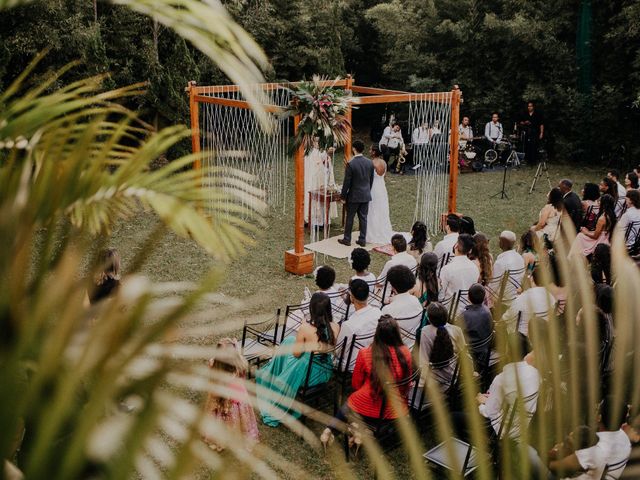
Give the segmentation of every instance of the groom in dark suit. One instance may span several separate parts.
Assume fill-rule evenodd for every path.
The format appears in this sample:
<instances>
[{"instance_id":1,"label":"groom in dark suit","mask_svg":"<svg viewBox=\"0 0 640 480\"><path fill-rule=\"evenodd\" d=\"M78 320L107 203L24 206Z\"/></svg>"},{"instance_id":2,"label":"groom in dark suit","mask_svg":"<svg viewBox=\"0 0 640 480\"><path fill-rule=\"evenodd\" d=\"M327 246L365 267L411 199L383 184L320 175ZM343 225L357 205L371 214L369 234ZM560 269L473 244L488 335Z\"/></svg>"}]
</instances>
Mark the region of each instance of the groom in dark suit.
<instances>
[{"instance_id":1,"label":"groom in dark suit","mask_svg":"<svg viewBox=\"0 0 640 480\"><path fill-rule=\"evenodd\" d=\"M352 148L354 156L347 164L346 166L341 195L341 199L346 202L346 217L344 235L343 239L338 239L338 242L347 246L351 246L351 235L355 216L357 212L359 222L359 238L356 243L364 248L366 241L367 219L369 204L371 200L371 189L374 177L374 168L371 160L363 156L364 142L357 140L353 142Z\"/></svg>"}]
</instances>

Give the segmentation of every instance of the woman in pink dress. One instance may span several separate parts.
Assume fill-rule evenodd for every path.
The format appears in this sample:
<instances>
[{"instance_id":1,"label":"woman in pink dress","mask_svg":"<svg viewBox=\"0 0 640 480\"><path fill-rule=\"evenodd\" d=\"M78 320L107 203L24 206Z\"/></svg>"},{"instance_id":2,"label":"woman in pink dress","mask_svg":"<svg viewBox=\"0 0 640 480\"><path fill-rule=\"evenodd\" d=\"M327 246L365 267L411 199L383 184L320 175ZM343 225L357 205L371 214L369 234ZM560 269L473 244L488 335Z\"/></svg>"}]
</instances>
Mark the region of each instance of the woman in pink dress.
<instances>
[{"instance_id":1,"label":"woman in pink dress","mask_svg":"<svg viewBox=\"0 0 640 480\"><path fill-rule=\"evenodd\" d=\"M217 372L213 379L219 388L230 391L228 395L217 395L211 392L208 395L205 408L207 414L224 423L230 432L242 435L245 440L245 448L250 449L258 442L259 434L255 413L249 399L248 393L244 384L244 379L248 368L247 363L240 351L237 340L225 338L218 342L215 357L208 360L209 367ZM223 451L222 447L211 437L204 435L203 439L208 446L217 451Z\"/></svg>"},{"instance_id":2,"label":"woman in pink dress","mask_svg":"<svg viewBox=\"0 0 640 480\"><path fill-rule=\"evenodd\" d=\"M591 255L597 246L602 243L610 244L610 237L614 230L616 224L615 203L614 197L608 194L604 194L600 199L600 204L598 213L596 219L595 229L591 232L587 227L582 227L575 240L572 245L569 256L573 256L579 254L586 256Z\"/></svg>"}]
</instances>

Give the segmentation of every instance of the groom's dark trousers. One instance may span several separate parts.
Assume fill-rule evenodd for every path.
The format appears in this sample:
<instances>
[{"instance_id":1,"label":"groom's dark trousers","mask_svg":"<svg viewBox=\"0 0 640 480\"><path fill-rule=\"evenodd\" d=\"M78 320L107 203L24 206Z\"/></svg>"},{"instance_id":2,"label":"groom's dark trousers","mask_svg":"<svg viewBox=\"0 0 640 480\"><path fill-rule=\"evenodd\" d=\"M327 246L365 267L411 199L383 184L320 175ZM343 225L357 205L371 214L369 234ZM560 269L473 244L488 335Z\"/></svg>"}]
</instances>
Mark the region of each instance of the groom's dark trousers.
<instances>
[{"instance_id":1,"label":"groom's dark trousers","mask_svg":"<svg viewBox=\"0 0 640 480\"><path fill-rule=\"evenodd\" d=\"M369 206L369 202L365 202L361 203L345 203L346 212L346 216L344 232L344 239L351 242L351 237L355 215L358 214L359 228L359 241L364 242L366 238L367 222L367 218Z\"/></svg>"}]
</instances>

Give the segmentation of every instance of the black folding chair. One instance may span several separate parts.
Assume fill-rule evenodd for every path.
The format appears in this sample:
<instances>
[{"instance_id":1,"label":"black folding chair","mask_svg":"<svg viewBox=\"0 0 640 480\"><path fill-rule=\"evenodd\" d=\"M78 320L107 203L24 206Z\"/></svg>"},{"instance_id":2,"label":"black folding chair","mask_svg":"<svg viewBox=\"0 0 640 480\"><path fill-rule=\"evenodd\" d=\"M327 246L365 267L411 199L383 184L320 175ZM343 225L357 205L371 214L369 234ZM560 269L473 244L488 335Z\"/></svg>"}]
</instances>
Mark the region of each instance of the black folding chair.
<instances>
[{"instance_id":1,"label":"black folding chair","mask_svg":"<svg viewBox=\"0 0 640 480\"><path fill-rule=\"evenodd\" d=\"M601 477L601 480L614 480L621 477L623 471L627 464L629 459L625 459L613 464L606 464L605 468Z\"/></svg>"},{"instance_id":2,"label":"black folding chair","mask_svg":"<svg viewBox=\"0 0 640 480\"><path fill-rule=\"evenodd\" d=\"M396 321L398 325L403 342L411 350L416 342L416 333L420 328L422 324L424 316L424 309L417 314L411 317L397 318Z\"/></svg>"},{"instance_id":3,"label":"black folding chair","mask_svg":"<svg viewBox=\"0 0 640 480\"><path fill-rule=\"evenodd\" d=\"M451 252L444 254L438 266L438 274L444 266L448 264L451 260L453 256Z\"/></svg>"},{"instance_id":4,"label":"black folding chair","mask_svg":"<svg viewBox=\"0 0 640 480\"><path fill-rule=\"evenodd\" d=\"M332 414L335 415L338 408L338 402L339 382L336 378L334 364L341 364L345 350L346 338L327 351L317 352L311 352L303 384L299 389L295 399L317 410L332 406ZM323 371L329 375L329 379L325 382L318 384L310 385L313 371ZM306 416L304 411L300 421L304 424L306 420ZM333 360L329 361L328 356L333 356Z\"/></svg>"},{"instance_id":5,"label":"black folding chair","mask_svg":"<svg viewBox=\"0 0 640 480\"><path fill-rule=\"evenodd\" d=\"M634 256L640 254L640 221L636 221L628 224L625 231L625 242L629 255Z\"/></svg>"},{"instance_id":6,"label":"black folding chair","mask_svg":"<svg viewBox=\"0 0 640 480\"><path fill-rule=\"evenodd\" d=\"M427 380L426 375L430 375L440 386L444 399L449 407L455 406L459 395L459 355L455 355L448 360L437 363L430 363L428 371L423 371L423 377L421 382L414 387L409 396L409 404L412 415L418 425L422 424L424 419L428 416L432 402L426 392L425 383Z\"/></svg>"},{"instance_id":7,"label":"black folding chair","mask_svg":"<svg viewBox=\"0 0 640 480\"><path fill-rule=\"evenodd\" d=\"M367 301L370 306L377 308L382 309L385 304L385 301L390 290L387 278L385 277L371 281L366 282L370 288L370 293Z\"/></svg>"},{"instance_id":8,"label":"black folding chair","mask_svg":"<svg viewBox=\"0 0 640 480\"><path fill-rule=\"evenodd\" d=\"M388 394L398 395L397 401L404 403L400 396L399 392L403 390L409 391L418 383L420 376L420 369L416 369L410 376L395 382L385 382L383 389L381 407L377 418L372 423L368 423L361 421L355 422L361 427L367 431L362 433L370 433L383 448L387 445L388 440L396 437L395 423L398 419L386 419L384 414L389 403ZM348 441L346 433L344 436L344 448L346 461L350 460Z\"/></svg>"},{"instance_id":9,"label":"black folding chair","mask_svg":"<svg viewBox=\"0 0 640 480\"><path fill-rule=\"evenodd\" d=\"M486 391L490 385L493 378L491 371L492 350L495 342L495 332L493 332L485 338L468 344L468 349L473 359L476 373L477 371L480 376L481 384L481 391Z\"/></svg>"},{"instance_id":10,"label":"black folding chair","mask_svg":"<svg viewBox=\"0 0 640 480\"><path fill-rule=\"evenodd\" d=\"M272 357L274 348L278 342L279 325L281 310L278 309L275 316L263 321L256 322L244 321L241 345L243 355L249 364L258 367Z\"/></svg>"},{"instance_id":11,"label":"black folding chair","mask_svg":"<svg viewBox=\"0 0 640 480\"><path fill-rule=\"evenodd\" d=\"M460 290L454 294L453 305L450 312L451 317L448 322L453 323L458 314L461 312L460 308L464 309L470 302L468 298L468 290Z\"/></svg>"}]
</instances>

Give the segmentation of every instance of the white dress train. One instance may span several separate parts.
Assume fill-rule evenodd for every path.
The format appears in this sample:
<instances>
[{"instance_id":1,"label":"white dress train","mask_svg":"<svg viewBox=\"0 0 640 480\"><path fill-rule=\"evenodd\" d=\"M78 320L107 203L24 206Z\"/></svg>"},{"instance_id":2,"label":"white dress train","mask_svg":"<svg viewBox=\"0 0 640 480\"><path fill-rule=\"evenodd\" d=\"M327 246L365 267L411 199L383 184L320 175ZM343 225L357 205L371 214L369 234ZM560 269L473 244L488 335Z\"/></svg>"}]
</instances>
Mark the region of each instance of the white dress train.
<instances>
[{"instance_id":1,"label":"white dress train","mask_svg":"<svg viewBox=\"0 0 640 480\"><path fill-rule=\"evenodd\" d=\"M389 210L388 195L385 183L386 167L385 165L385 172L382 176L378 175L377 170L374 174L374 178L371 190L372 199L370 203L367 218L367 230L366 239L367 243L389 244L394 233L392 229Z\"/></svg>"}]
</instances>

